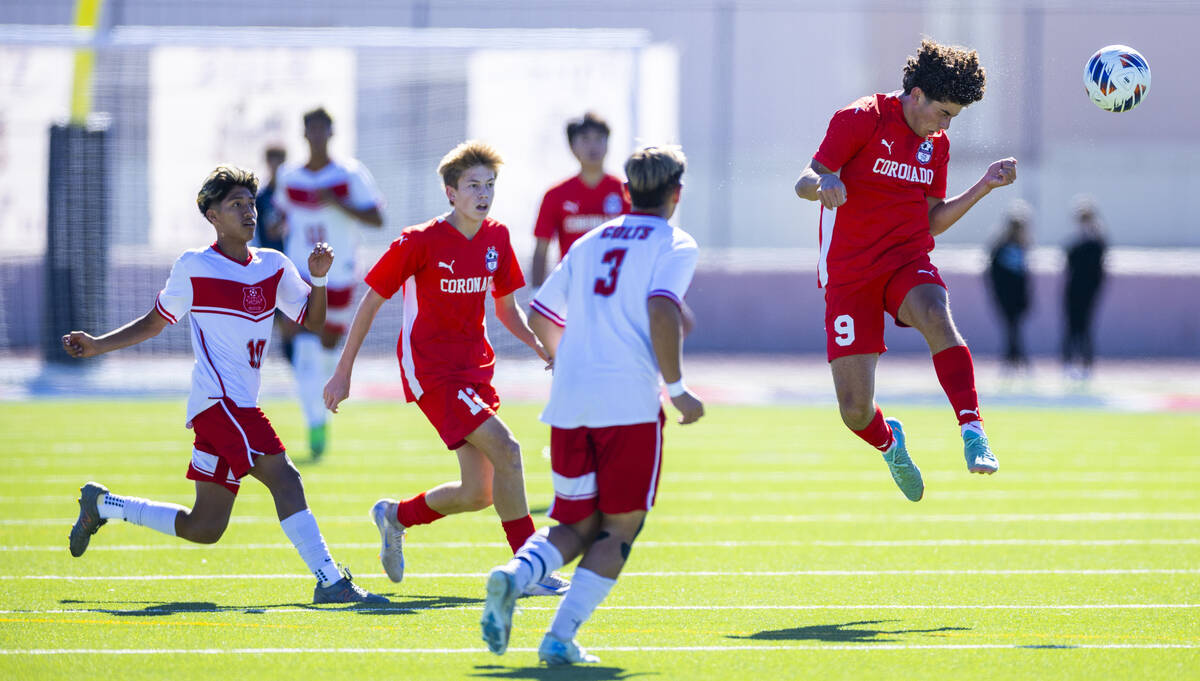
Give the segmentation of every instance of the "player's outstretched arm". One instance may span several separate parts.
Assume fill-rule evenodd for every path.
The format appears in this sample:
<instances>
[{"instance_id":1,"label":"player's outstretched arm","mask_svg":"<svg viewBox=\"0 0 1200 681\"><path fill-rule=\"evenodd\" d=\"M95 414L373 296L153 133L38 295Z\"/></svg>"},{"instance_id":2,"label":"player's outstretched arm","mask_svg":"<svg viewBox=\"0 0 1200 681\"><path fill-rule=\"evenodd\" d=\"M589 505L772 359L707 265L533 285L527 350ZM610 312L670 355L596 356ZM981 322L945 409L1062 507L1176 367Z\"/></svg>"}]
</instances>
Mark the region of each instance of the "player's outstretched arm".
<instances>
[{"instance_id":1,"label":"player's outstretched arm","mask_svg":"<svg viewBox=\"0 0 1200 681\"><path fill-rule=\"evenodd\" d=\"M825 208L834 209L845 203L848 198L847 191L839 176L819 162L813 159L801 174L795 185L795 193L801 198L813 201L820 201Z\"/></svg>"},{"instance_id":2,"label":"player's outstretched arm","mask_svg":"<svg viewBox=\"0 0 1200 681\"><path fill-rule=\"evenodd\" d=\"M337 413L338 405L347 398L349 394L353 365L357 355L378 311L386 299L374 290L369 288L358 306L335 371L325 386L323 393L325 405L330 411Z\"/></svg>"},{"instance_id":3,"label":"player's outstretched arm","mask_svg":"<svg viewBox=\"0 0 1200 681\"><path fill-rule=\"evenodd\" d=\"M935 237L944 232L964 215L968 210L993 189L1011 184L1015 181L1017 170L1017 159L1010 157L992 163L982 177L970 188L961 194L947 200L929 199L930 232Z\"/></svg>"},{"instance_id":4,"label":"player's outstretched arm","mask_svg":"<svg viewBox=\"0 0 1200 681\"><path fill-rule=\"evenodd\" d=\"M536 352L538 357L550 364L551 360L551 354L546 348L531 328L524 313L517 304L513 292L494 299L496 316L501 322L515 337L523 342Z\"/></svg>"},{"instance_id":5,"label":"player's outstretched arm","mask_svg":"<svg viewBox=\"0 0 1200 681\"><path fill-rule=\"evenodd\" d=\"M324 328L327 310L327 296L326 287L322 285L314 285L308 299L308 303L303 325L306 329L314 333L320 333ZM314 247L308 258L308 266L310 274L313 278L326 276L332 264L334 257L333 249L326 242L318 242Z\"/></svg>"},{"instance_id":6,"label":"player's outstretched arm","mask_svg":"<svg viewBox=\"0 0 1200 681\"><path fill-rule=\"evenodd\" d=\"M662 296L653 296L647 300L652 345L664 380L669 384L682 383L682 368L683 318L681 309L674 301ZM696 421L704 415L703 405L697 396L685 387L680 394L671 396L672 403L681 413L680 423L685 425Z\"/></svg>"},{"instance_id":7,"label":"player's outstretched arm","mask_svg":"<svg viewBox=\"0 0 1200 681\"><path fill-rule=\"evenodd\" d=\"M362 209L355 208L339 198L330 190L326 188L318 191L320 198L325 202L367 226L376 227L382 227L384 222L382 213L377 205Z\"/></svg>"},{"instance_id":8,"label":"player's outstretched arm","mask_svg":"<svg viewBox=\"0 0 1200 681\"><path fill-rule=\"evenodd\" d=\"M550 241L547 239L538 237L536 242L530 270L531 284L534 289L540 287L545 280L548 252Z\"/></svg>"},{"instance_id":9,"label":"player's outstretched arm","mask_svg":"<svg viewBox=\"0 0 1200 681\"><path fill-rule=\"evenodd\" d=\"M91 357L133 345L157 336L168 324L167 320L153 308L141 317L121 327L103 335L96 337L81 331L73 331L62 336L63 350L69 355L76 358Z\"/></svg>"}]
</instances>

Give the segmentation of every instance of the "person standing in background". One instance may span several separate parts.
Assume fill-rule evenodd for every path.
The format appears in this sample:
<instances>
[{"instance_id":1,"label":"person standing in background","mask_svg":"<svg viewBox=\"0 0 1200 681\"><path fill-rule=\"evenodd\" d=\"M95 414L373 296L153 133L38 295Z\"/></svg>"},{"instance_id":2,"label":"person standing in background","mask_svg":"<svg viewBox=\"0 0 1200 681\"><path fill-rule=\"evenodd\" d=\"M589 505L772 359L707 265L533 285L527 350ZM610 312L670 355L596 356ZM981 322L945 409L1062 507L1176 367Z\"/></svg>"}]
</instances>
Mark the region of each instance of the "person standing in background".
<instances>
[{"instance_id":1,"label":"person standing in background","mask_svg":"<svg viewBox=\"0 0 1200 681\"><path fill-rule=\"evenodd\" d=\"M1004 370L1011 372L1029 368L1029 361L1022 342L1021 325L1030 308L1030 284L1028 270L1028 255L1030 247L1029 226L1032 216L1032 207L1022 199L1012 202L1007 212L1002 232L991 248L988 272L988 280L995 304L1004 324L1005 337Z\"/></svg>"},{"instance_id":2,"label":"person standing in background","mask_svg":"<svg viewBox=\"0 0 1200 681\"><path fill-rule=\"evenodd\" d=\"M1066 262L1064 300L1066 327L1062 350L1064 369L1069 376L1085 380L1090 377L1094 359L1094 346L1092 338L1092 324L1098 298L1104 279L1104 257L1107 246L1093 199L1087 196L1078 196L1075 201L1074 215L1078 228L1077 234L1066 248ZM1079 366L1073 365L1078 358Z\"/></svg>"}]
</instances>

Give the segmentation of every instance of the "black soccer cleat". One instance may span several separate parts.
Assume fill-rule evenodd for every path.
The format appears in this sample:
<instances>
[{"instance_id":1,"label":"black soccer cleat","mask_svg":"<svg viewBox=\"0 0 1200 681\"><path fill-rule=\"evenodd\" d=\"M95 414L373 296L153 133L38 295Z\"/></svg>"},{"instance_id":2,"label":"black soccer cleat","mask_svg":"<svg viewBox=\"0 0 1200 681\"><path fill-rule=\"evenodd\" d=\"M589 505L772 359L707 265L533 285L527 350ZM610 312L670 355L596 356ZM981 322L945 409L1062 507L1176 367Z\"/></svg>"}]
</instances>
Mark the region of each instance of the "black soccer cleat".
<instances>
[{"instance_id":1,"label":"black soccer cleat","mask_svg":"<svg viewBox=\"0 0 1200 681\"><path fill-rule=\"evenodd\" d=\"M69 548L72 556L81 557L89 545L90 539L107 520L100 517L98 509L98 496L109 493L107 488L98 483L88 481L80 490L80 497L78 501L80 508L79 515L69 534Z\"/></svg>"}]
</instances>

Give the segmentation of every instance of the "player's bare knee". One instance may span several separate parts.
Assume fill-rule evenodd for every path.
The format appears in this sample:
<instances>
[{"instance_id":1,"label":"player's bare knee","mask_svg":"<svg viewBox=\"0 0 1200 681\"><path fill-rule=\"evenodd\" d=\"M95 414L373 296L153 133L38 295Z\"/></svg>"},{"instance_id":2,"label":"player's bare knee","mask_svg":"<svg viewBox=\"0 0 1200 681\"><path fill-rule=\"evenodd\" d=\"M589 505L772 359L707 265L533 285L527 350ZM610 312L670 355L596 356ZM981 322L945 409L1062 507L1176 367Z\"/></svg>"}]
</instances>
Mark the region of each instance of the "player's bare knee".
<instances>
[{"instance_id":1,"label":"player's bare knee","mask_svg":"<svg viewBox=\"0 0 1200 681\"><path fill-rule=\"evenodd\" d=\"M476 511L483 510L491 506L493 502L493 497L491 485L470 485L464 484L460 489L460 503L464 506L466 511Z\"/></svg>"},{"instance_id":2,"label":"player's bare knee","mask_svg":"<svg viewBox=\"0 0 1200 681\"><path fill-rule=\"evenodd\" d=\"M841 417L845 425L852 430L860 430L868 426L874 415L874 405L873 400L855 396L844 400L839 399L839 409Z\"/></svg>"},{"instance_id":3,"label":"player's bare knee","mask_svg":"<svg viewBox=\"0 0 1200 681\"><path fill-rule=\"evenodd\" d=\"M182 522L177 521L177 533L183 538L196 543L205 544L216 544L223 535L228 523L209 519L198 518L193 514L180 519Z\"/></svg>"}]
</instances>

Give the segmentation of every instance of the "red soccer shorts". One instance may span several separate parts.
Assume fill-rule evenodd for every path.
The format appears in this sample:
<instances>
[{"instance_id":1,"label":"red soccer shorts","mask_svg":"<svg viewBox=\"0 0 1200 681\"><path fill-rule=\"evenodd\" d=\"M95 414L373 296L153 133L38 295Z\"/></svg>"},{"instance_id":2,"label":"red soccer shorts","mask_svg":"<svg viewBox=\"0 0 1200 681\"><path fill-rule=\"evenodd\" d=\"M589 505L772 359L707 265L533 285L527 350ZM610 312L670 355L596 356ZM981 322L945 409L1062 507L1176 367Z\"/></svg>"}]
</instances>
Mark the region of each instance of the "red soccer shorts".
<instances>
[{"instance_id":1,"label":"red soccer shorts","mask_svg":"<svg viewBox=\"0 0 1200 681\"><path fill-rule=\"evenodd\" d=\"M331 332L342 334L346 334L354 317L355 309L353 302L355 287L351 286L343 288L328 287L326 292L327 302L325 329Z\"/></svg>"},{"instance_id":2,"label":"red soccer shorts","mask_svg":"<svg viewBox=\"0 0 1200 681\"><path fill-rule=\"evenodd\" d=\"M450 450L456 450L466 444L465 438L496 413L500 405L497 393L489 383L450 383L425 391L416 402Z\"/></svg>"},{"instance_id":3,"label":"red soccer shorts","mask_svg":"<svg viewBox=\"0 0 1200 681\"><path fill-rule=\"evenodd\" d=\"M258 407L240 407L226 397L193 418L192 425L195 435L192 458L186 477L192 480L210 482L222 485L236 495L240 486L240 479L248 474L259 456L281 454L286 450L265 415Z\"/></svg>"},{"instance_id":4,"label":"red soccer shorts","mask_svg":"<svg viewBox=\"0 0 1200 681\"><path fill-rule=\"evenodd\" d=\"M884 313L891 315L898 326L907 326L898 320L899 309L909 291L920 284L933 284L947 288L927 254L895 270L868 281L851 285L826 288L825 328L827 337L827 355L829 362L844 356L887 352L884 342Z\"/></svg>"},{"instance_id":5,"label":"red soccer shorts","mask_svg":"<svg viewBox=\"0 0 1200 681\"><path fill-rule=\"evenodd\" d=\"M649 511L654 504L661 467L662 439L665 416L661 410L657 422L595 428L583 427L569 429L551 428L551 464L555 497L548 516L561 523L570 524L582 521L597 511L610 515L641 510Z\"/></svg>"}]
</instances>

